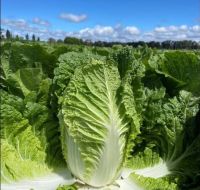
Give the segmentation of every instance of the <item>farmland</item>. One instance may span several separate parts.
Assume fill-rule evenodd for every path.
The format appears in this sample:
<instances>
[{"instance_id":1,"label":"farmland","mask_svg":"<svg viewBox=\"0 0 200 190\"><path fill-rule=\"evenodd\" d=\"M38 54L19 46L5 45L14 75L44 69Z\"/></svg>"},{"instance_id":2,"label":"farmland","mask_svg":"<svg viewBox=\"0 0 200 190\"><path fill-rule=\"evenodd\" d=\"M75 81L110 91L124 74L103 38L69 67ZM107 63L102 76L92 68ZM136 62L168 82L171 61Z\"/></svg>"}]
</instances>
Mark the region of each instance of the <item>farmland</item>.
<instances>
[{"instance_id":1,"label":"farmland","mask_svg":"<svg viewBox=\"0 0 200 190\"><path fill-rule=\"evenodd\" d=\"M114 45L110 47L100 47L89 45L49 44L45 42L14 42L4 41L1 46L1 172L2 190L20 189L24 188L38 190L63 190L91 188L130 190L198 190L200 186L200 74L200 50L171 50L151 48L144 46L134 48L130 46ZM44 179L52 185L41 181L37 183L29 182L35 179L39 179L50 175L56 175L52 177ZM55 179L60 172L66 177Z\"/></svg>"}]
</instances>

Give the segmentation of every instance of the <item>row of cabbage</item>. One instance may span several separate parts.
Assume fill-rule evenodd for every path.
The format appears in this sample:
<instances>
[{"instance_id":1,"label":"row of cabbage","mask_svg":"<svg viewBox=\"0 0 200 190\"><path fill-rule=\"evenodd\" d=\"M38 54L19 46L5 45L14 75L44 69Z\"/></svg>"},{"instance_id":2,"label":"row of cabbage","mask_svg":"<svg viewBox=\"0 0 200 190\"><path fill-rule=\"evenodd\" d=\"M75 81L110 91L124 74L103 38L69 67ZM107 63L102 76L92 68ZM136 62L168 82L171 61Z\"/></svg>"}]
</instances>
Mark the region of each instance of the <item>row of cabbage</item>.
<instances>
[{"instance_id":1,"label":"row of cabbage","mask_svg":"<svg viewBox=\"0 0 200 190\"><path fill-rule=\"evenodd\" d=\"M200 185L200 101L200 59L199 52L175 51L160 51L147 48L140 48L134 49L130 47L97 48L72 46L68 47L52 47L33 44L8 43L3 45L1 56L1 161L1 177L3 189L21 189L48 190L63 189L59 185L65 185L64 189L91 189L100 188L104 189L139 190L146 190L198 189Z\"/></svg>"}]
</instances>

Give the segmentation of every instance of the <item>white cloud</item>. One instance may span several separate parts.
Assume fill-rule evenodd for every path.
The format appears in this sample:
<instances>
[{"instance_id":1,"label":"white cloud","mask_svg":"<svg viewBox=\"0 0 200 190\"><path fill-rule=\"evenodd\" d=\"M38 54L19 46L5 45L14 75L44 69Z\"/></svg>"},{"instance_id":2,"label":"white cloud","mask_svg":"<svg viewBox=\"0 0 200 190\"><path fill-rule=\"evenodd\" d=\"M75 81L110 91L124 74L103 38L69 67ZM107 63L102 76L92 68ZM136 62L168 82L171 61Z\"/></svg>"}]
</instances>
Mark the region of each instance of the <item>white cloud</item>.
<instances>
[{"instance_id":1,"label":"white cloud","mask_svg":"<svg viewBox=\"0 0 200 190\"><path fill-rule=\"evenodd\" d=\"M1 19L1 22L2 28L7 29L9 29L12 33L14 35L24 36L28 33L31 37L32 34L34 34L42 39L47 39L50 33L50 31L45 27L46 28L36 25L32 25L25 20L23 19L15 19L17 20L11 19Z\"/></svg>"},{"instance_id":2,"label":"white cloud","mask_svg":"<svg viewBox=\"0 0 200 190\"><path fill-rule=\"evenodd\" d=\"M188 30L188 26L186 25L182 25L178 28L183 31L187 31Z\"/></svg>"},{"instance_id":3,"label":"white cloud","mask_svg":"<svg viewBox=\"0 0 200 190\"><path fill-rule=\"evenodd\" d=\"M179 30L180 29L176 26L172 25L168 27L169 30L175 32Z\"/></svg>"},{"instance_id":4,"label":"white cloud","mask_svg":"<svg viewBox=\"0 0 200 190\"><path fill-rule=\"evenodd\" d=\"M32 21L33 23L39 25L48 27L49 25L50 27L50 22L46 20L40 19L42 18L35 17Z\"/></svg>"},{"instance_id":5,"label":"white cloud","mask_svg":"<svg viewBox=\"0 0 200 190\"><path fill-rule=\"evenodd\" d=\"M70 13L61 13L59 16L60 18L68 21L78 23L83 21L87 19L87 15L83 14L79 15L77 15Z\"/></svg>"},{"instance_id":6,"label":"white cloud","mask_svg":"<svg viewBox=\"0 0 200 190\"><path fill-rule=\"evenodd\" d=\"M200 32L200 25L196 25L191 27L194 32Z\"/></svg>"},{"instance_id":7,"label":"white cloud","mask_svg":"<svg viewBox=\"0 0 200 190\"><path fill-rule=\"evenodd\" d=\"M151 32L152 36L153 37L149 37L149 35L147 35L147 32L144 32L143 35L144 39L148 41L151 40L159 41L170 40L189 40L200 41L200 25L189 26L185 25L181 25L179 26L173 26L161 27L157 27Z\"/></svg>"},{"instance_id":8,"label":"white cloud","mask_svg":"<svg viewBox=\"0 0 200 190\"><path fill-rule=\"evenodd\" d=\"M26 21L23 19L18 19L14 20L8 19L1 19L1 24L4 25L11 27L26 27L28 25Z\"/></svg>"},{"instance_id":9,"label":"white cloud","mask_svg":"<svg viewBox=\"0 0 200 190\"><path fill-rule=\"evenodd\" d=\"M133 35L137 35L141 33L140 32L138 28L134 26L128 26L126 27L125 27L124 31L128 33L127 34Z\"/></svg>"},{"instance_id":10,"label":"white cloud","mask_svg":"<svg viewBox=\"0 0 200 190\"><path fill-rule=\"evenodd\" d=\"M177 40L189 40L200 41L200 25L189 26L185 25L175 26L173 25L169 26L155 27L154 29L147 31L142 31L135 26L124 26L120 24L113 26L104 26L98 25L91 27L84 28L78 31L73 31L57 30L53 30L42 25L32 25L23 19L15 19L17 20L9 19L1 19L2 28L6 29L10 29L13 33L17 33L23 35L27 34L28 32L31 36L33 33L45 40L51 37L57 39L62 39L67 36L71 36L84 39L84 40L101 41L118 41L122 42L141 41L139 40L146 41L154 41Z\"/></svg>"},{"instance_id":11,"label":"white cloud","mask_svg":"<svg viewBox=\"0 0 200 190\"><path fill-rule=\"evenodd\" d=\"M98 25L92 28L85 28L77 32L72 32L71 35L77 37L94 41L100 41L98 40L105 41L120 41L124 42L126 41L135 40L139 33L140 33L139 29L134 26L129 26L125 27L125 28L120 25L114 26L115 27L109 26L102 26Z\"/></svg>"},{"instance_id":12,"label":"white cloud","mask_svg":"<svg viewBox=\"0 0 200 190\"><path fill-rule=\"evenodd\" d=\"M156 27L154 30L154 32L161 33L168 33L177 32L181 30L184 31L188 29L187 25L176 26L172 25L171 26L165 27Z\"/></svg>"},{"instance_id":13,"label":"white cloud","mask_svg":"<svg viewBox=\"0 0 200 190\"><path fill-rule=\"evenodd\" d=\"M114 31L114 29L110 26L98 26L100 25L97 26L93 28L86 28L79 31L79 34L83 36L91 36L89 35L98 36L105 36L112 35Z\"/></svg>"},{"instance_id":14,"label":"white cloud","mask_svg":"<svg viewBox=\"0 0 200 190\"><path fill-rule=\"evenodd\" d=\"M156 27L154 30L155 32L162 33L167 31L165 27Z\"/></svg>"}]
</instances>

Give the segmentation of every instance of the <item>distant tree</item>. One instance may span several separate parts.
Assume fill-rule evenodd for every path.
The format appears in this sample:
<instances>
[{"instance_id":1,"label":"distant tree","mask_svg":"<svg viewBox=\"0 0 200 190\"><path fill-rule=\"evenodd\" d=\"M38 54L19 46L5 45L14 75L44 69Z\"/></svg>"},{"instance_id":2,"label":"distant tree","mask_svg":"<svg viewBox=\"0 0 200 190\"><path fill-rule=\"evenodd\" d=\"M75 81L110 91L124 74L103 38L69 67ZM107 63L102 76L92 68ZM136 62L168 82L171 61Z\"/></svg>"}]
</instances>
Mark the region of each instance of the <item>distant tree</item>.
<instances>
[{"instance_id":1,"label":"distant tree","mask_svg":"<svg viewBox=\"0 0 200 190\"><path fill-rule=\"evenodd\" d=\"M63 40L62 39L58 39L57 42L58 43L63 43Z\"/></svg>"},{"instance_id":2,"label":"distant tree","mask_svg":"<svg viewBox=\"0 0 200 190\"><path fill-rule=\"evenodd\" d=\"M95 46L104 47L105 42L101 41L98 41L94 42L94 44Z\"/></svg>"},{"instance_id":3,"label":"distant tree","mask_svg":"<svg viewBox=\"0 0 200 190\"><path fill-rule=\"evenodd\" d=\"M15 40L19 41L20 39L19 35L16 35L15 38Z\"/></svg>"},{"instance_id":4,"label":"distant tree","mask_svg":"<svg viewBox=\"0 0 200 190\"><path fill-rule=\"evenodd\" d=\"M53 38L49 38L48 41L49 45L50 44L56 43L56 40Z\"/></svg>"},{"instance_id":5,"label":"distant tree","mask_svg":"<svg viewBox=\"0 0 200 190\"><path fill-rule=\"evenodd\" d=\"M36 38L34 34L32 36L32 41L35 42Z\"/></svg>"},{"instance_id":6,"label":"distant tree","mask_svg":"<svg viewBox=\"0 0 200 190\"><path fill-rule=\"evenodd\" d=\"M29 35L27 33L25 36L26 41L29 41Z\"/></svg>"},{"instance_id":7,"label":"distant tree","mask_svg":"<svg viewBox=\"0 0 200 190\"><path fill-rule=\"evenodd\" d=\"M24 39L24 37L20 36L19 39L21 41L25 40Z\"/></svg>"},{"instance_id":8,"label":"distant tree","mask_svg":"<svg viewBox=\"0 0 200 190\"><path fill-rule=\"evenodd\" d=\"M73 37L65 37L64 42L64 43L69 44L75 44L79 45L83 44L83 43L82 39L77 38Z\"/></svg>"},{"instance_id":9,"label":"distant tree","mask_svg":"<svg viewBox=\"0 0 200 190\"><path fill-rule=\"evenodd\" d=\"M4 40L5 36L3 34L2 30L0 30L0 39L3 40Z\"/></svg>"},{"instance_id":10,"label":"distant tree","mask_svg":"<svg viewBox=\"0 0 200 190\"><path fill-rule=\"evenodd\" d=\"M200 41L199 43L194 41L192 41L192 49L198 49L199 48L200 50Z\"/></svg>"},{"instance_id":11,"label":"distant tree","mask_svg":"<svg viewBox=\"0 0 200 190\"><path fill-rule=\"evenodd\" d=\"M164 41L162 43L162 48L165 49L173 49L174 43L172 41L168 40Z\"/></svg>"},{"instance_id":12,"label":"distant tree","mask_svg":"<svg viewBox=\"0 0 200 190\"><path fill-rule=\"evenodd\" d=\"M86 45L92 45L92 41L88 39L89 40L85 40L84 43Z\"/></svg>"},{"instance_id":13,"label":"distant tree","mask_svg":"<svg viewBox=\"0 0 200 190\"><path fill-rule=\"evenodd\" d=\"M160 48L161 46L160 42L152 41L148 42L147 43L148 47L155 48Z\"/></svg>"},{"instance_id":14,"label":"distant tree","mask_svg":"<svg viewBox=\"0 0 200 190\"><path fill-rule=\"evenodd\" d=\"M6 37L7 39L11 39L12 37L12 35L10 31L8 30L6 30Z\"/></svg>"},{"instance_id":15,"label":"distant tree","mask_svg":"<svg viewBox=\"0 0 200 190\"><path fill-rule=\"evenodd\" d=\"M38 43L40 41L40 37L38 37L37 39Z\"/></svg>"}]
</instances>

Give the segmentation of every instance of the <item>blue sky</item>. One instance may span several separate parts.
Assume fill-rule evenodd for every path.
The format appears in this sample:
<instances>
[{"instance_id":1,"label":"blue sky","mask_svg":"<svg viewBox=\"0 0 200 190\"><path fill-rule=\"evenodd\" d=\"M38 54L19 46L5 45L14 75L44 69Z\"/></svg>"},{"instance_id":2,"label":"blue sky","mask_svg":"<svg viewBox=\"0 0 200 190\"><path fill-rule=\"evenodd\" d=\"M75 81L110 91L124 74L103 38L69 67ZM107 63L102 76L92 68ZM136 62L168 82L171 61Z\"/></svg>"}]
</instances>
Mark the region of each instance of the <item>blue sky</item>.
<instances>
[{"instance_id":1,"label":"blue sky","mask_svg":"<svg viewBox=\"0 0 200 190\"><path fill-rule=\"evenodd\" d=\"M93 40L106 40L111 41L113 40L128 41L144 39L148 41L152 39L160 40L171 39L169 38L185 39L200 40L200 18L200 0L119 0L70 0L36 0L32 1L22 0L2 0L2 11L1 15L2 23L2 27L11 30L16 34L24 35L24 33L36 33L43 38L51 37L62 38L66 35L70 35ZM173 36L176 31L177 36Z\"/></svg>"}]
</instances>

